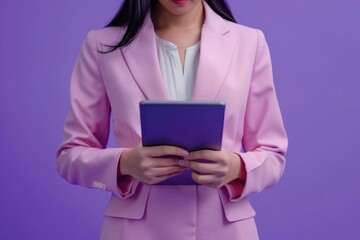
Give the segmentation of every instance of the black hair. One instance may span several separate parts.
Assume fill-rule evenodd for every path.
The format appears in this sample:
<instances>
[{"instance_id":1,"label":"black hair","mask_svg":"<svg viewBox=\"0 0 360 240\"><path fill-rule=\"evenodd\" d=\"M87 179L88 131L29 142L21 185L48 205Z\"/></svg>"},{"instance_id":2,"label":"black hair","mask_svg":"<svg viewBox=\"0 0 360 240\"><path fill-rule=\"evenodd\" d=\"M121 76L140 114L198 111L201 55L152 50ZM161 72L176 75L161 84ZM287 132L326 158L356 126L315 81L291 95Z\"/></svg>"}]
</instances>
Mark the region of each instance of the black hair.
<instances>
[{"instance_id":1,"label":"black hair","mask_svg":"<svg viewBox=\"0 0 360 240\"><path fill-rule=\"evenodd\" d=\"M114 17L106 26L107 27L122 26L126 27L126 31L120 40L117 44L112 46L107 46L110 48L108 52L111 52L119 48L121 48L131 43L135 38L137 34L142 27L147 14L149 10L155 9L158 0L124 0L124 1L120 8ZM223 18L229 21L237 23L226 1L222 0L205 0L206 2L211 8L216 13Z\"/></svg>"}]
</instances>

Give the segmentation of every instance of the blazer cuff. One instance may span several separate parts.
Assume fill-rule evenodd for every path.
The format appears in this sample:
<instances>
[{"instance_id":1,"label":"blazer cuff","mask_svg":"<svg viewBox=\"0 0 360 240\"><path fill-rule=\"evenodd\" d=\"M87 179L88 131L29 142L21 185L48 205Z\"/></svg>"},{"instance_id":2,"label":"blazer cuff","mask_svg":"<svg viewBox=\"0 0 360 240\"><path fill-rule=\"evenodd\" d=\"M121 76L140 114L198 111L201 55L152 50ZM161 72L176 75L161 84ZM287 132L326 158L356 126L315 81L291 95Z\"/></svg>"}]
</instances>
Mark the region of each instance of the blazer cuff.
<instances>
[{"instance_id":1,"label":"blazer cuff","mask_svg":"<svg viewBox=\"0 0 360 240\"><path fill-rule=\"evenodd\" d=\"M239 178L235 179L227 184L225 186L228 192L230 201L235 201L239 199L240 199L242 193L246 182L247 173L245 168L245 164L243 160L239 154L237 152L236 154L238 155L241 162L241 170Z\"/></svg>"},{"instance_id":2,"label":"blazer cuff","mask_svg":"<svg viewBox=\"0 0 360 240\"><path fill-rule=\"evenodd\" d=\"M123 175L121 172L120 165L121 157L122 153L127 149L123 149L123 150L119 158L117 169L118 169L117 174L117 184L119 191L120 196L124 198L126 198L132 196L135 192L137 186L139 182L129 175Z\"/></svg>"}]
</instances>

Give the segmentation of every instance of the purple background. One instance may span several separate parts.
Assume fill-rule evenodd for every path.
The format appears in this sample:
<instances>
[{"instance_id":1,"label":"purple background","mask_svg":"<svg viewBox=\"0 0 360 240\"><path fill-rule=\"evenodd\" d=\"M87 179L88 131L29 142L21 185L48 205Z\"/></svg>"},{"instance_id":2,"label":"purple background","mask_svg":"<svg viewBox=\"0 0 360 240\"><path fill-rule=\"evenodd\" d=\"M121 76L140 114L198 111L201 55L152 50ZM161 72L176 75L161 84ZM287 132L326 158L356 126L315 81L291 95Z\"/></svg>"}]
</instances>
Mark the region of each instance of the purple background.
<instances>
[{"instance_id":1,"label":"purple background","mask_svg":"<svg viewBox=\"0 0 360 240\"><path fill-rule=\"evenodd\" d=\"M262 29L265 33L271 49L277 91L290 141L287 167L283 177L277 186L252 198L257 214L257 221L261 239L360 239L359 221L360 209L359 167L360 77L360 1L356 0L250 1L230 0L230 4L239 23ZM54 169L55 152L61 141L63 121L68 110L68 90L71 71L82 42L88 30L102 27L114 14L119 5L118 0L98 1L72 0L52 1L44 0L22 1L0 1L0 188L0 239L90 239L97 239L100 231L103 210L110 194L70 185L60 178Z\"/></svg>"}]
</instances>

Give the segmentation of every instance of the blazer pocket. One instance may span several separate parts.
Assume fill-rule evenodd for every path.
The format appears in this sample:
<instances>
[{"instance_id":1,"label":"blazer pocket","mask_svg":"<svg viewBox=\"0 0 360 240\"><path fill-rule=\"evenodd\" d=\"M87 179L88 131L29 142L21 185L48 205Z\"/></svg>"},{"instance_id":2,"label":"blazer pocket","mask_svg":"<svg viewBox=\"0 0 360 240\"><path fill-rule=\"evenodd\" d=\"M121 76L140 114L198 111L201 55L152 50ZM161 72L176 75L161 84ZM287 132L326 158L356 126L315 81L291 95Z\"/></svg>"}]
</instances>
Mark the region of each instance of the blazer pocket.
<instances>
[{"instance_id":1,"label":"blazer pocket","mask_svg":"<svg viewBox=\"0 0 360 240\"><path fill-rule=\"evenodd\" d=\"M218 190L223 209L226 219L230 222L232 222L246 219L254 217L256 214L249 201L247 197L235 202L230 201L229 198L228 194L226 189L222 188Z\"/></svg>"},{"instance_id":2,"label":"blazer pocket","mask_svg":"<svg viewBox=\"0 0 360 240\"><path fill-rule=\"evenodd\" d=\"M110 217L116 217L130 219L141 219L144 215L145 210L150 190L150 187L141 183L138 186L136 191L133 196L125 199L117 196L113 194L110 199L105 209L104 215Z\"/></svg>"}]
</instances>

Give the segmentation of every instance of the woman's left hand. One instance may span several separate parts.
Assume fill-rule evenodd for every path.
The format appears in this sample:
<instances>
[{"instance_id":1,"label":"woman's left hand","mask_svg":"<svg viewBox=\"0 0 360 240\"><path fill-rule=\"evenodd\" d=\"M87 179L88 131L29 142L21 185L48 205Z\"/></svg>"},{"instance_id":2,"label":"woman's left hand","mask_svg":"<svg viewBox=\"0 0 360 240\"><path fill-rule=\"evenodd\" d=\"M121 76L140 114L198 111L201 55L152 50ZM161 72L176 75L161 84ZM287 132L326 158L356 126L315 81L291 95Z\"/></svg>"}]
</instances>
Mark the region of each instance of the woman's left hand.
<instances>
[{"instance_id":1,"label":"woman's left hand","mask_svg":"<svg viewBox=\"0 0 360 240\"><path fill-rule=\"evenodd\" d=\"M234 153L222 150L221 151L207 150L198 150L200 151L190 152L189 157L184 160L179 160L178 164L181 166L188 167L193 169L192 177L194 181L200 184L215 188L219 188L230 182L235 179L240 178L241 166L241 161L240 156Z\"/></svg>"}]
</instances>

